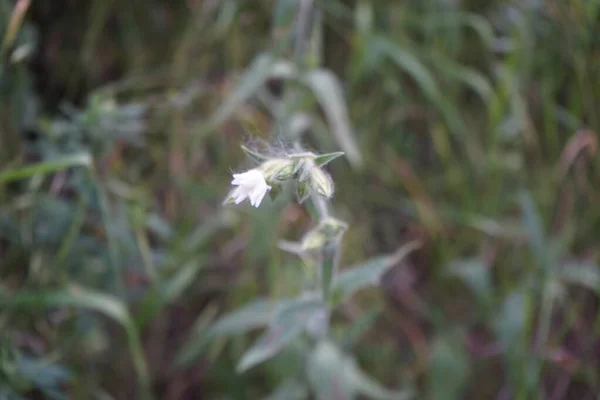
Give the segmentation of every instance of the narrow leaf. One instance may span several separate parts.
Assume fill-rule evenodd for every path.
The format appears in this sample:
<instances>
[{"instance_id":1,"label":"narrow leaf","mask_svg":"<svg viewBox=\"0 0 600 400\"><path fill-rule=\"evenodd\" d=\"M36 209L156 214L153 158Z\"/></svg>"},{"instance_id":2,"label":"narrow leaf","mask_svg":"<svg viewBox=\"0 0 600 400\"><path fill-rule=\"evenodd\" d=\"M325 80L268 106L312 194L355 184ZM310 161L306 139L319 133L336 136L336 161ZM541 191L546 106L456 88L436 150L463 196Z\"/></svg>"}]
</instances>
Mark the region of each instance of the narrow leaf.
<instances>
[{"instance_id":1,"label":"narrow leaf","mask_svg":"<svg viewBox=\"0 0 600 400\"><path fill-rule=\"evenodd\" d=\"M473 258L453 261L449 268L449 273L463 281L482 301L487 303L490 299L492 292L491 278L489 272L489 266L482 260L478 258Z\"/></svg>"},{"instance_id":2,"label":"narrow leaf","mask_svg":"<svg viewBox=\"0 0 600 400\"><path fill-rule=\"evenodd\" d=\"M323 291L323 298L328 299L331 292L331 288L335 273L336 266L336 262L338 257L338 251L339 247L337 243L334 242L329 244L322 249L323 260L322 261L320 274L321 284Z\"/></svg>"},{"instance_id":3,"label":"narrow leaf","mask_svg":"<svg viewBox=\"0 0 600 400\"><path fill-rule=\"evenodd\" d=\"M363 372L354 359L346 355L330 341L323 341L318 344L309 357L307 369L308 379L318 400L334 400L354 399L360 394L375 400L404 400L412 398L412 393L408 391L391 391L381 385Z\"/></svg>"},{"instance_id":4,"label":"narrow leaf","mask_svg":"<svg viewBox=\"0 0 600 400\"><path fill-rule=\"evenodd\" d=\"M342 152L334 152L332 153L322 154L315 157L314 161L321 167L332 161L337 158L344 155L346 153Z\"/></svg>"},{"instance_id":5,"label":"narrow leaf","mask_svg":"<svg viewBox=\"0 0 600 400\"><path fill-rule=\"evenodd\" d=\"M516 290L509 294L504 301L496 319L494 322L494 328L497 336L505 349L513 349L517 352L521 347L527 321L528 304L525 296L521 290Z\"/></svg>"},{"instance_id":6,"label":"narrow leaf","mask_svg":"<svg viewBox=\"0 0 600 400\"><path fill-rule=\"evenodd\" d=\"M229 96L227 101L220 107L213 117L210 124L211 127L218 126L233 114L238 107L252 97L263 84L271 77L290 78L294 77L296 72L292 64L284 61L277 61L269 54L261 54L256 57L242 77L235 91Z\"/></svg>"},{"instance_id":7,"label":"narrow leaf","mask_svg":"<svg viewBox=\"0 0 600 400\"><path fill-rule=\"evenodd\" d=\"M429 394L428 398L434 400L450 400L454 399L458 400L463 398L463 392L469 372L468 368L469 362L464 350L462 341L455 337L447 336L438 338L434 343L433 348L433 356L431 362L431 367L429 373Z\"/></svg>"},{"instance_id":8,"label":"narrow leaf","mask_svg":"<svg viewBox=\"0 0 600 400\"><path fill-rule=\"evenodd\" d=\"M494 30L489 21L481 16L474 13L466 12L445 12L443 13L432 13L422 24L423 27L428 30L435 28L449 27L452 28L459 27L462 25L470 27L479 36L481 40L488 49L492 49L495 39Z\"/></svg>"},{"instance_id":9,"label":"narrow leaf","mask_svg":"<svg viewBox=\"0 0 600 400\"><path fill-rule=\"evenodd\" d=\"M287 380L282 384L270 395L263 400L303 400L308 398L308 391L306 387L301 383L295 380Z\"/></svg>"},{"instance_id":10,"label":"narrow leaf","mask_svg":"<svg viewBox=\"0 0 600 400\"><path fill-rule=\"evenodd\" d=\"M92 163L92 157L87 153L82 153L69 156L62 157L55 160L29 165L13 169L0 173L0 185L9 182L23 179L40 174L48 174L76 166L82 166L89 167Z\"/></svg>"},{"instance_id":11,"label":"narrow leaf","mask_svg":"<svg viewBox=\"0 0 600 400\"><path fill-rule=\"evenodd\" d=\"M397 264L409 254L421 246L420 241L414 241L408 243L403 246L394 254L377 257L363 263L348 268L339 274L332 286L335 297L341 301L357 291L369 286L378 284L381 276L390 268Z\"/></svg>"},{"instance_id":12,"label":"narrow leaf","mask_svg":"<svg viewBox=\"0 0 600 400\"><path fill-rule=\"evenodd\" d=\"M362 157L351 127L346 104L344 97L342 86L337 77L332 72L322 69L316 69L304 77L303 81L311 90L322 107L324 111L333 134L340 147L347 155L349 162L355 167L361 167L363 162Z\"/></svg>"},{"instance_id":13,"label":"narrow leaf","mask_svg":"<svg viewBox=\"0 0 600 400\"><path fill-rule=\"evenodd\" d=\"M211 336L223 336L242 333L267 325L277 307L277 303L266 299L258 299L245 306L217 320L210 328L209 332Z\"/></svg>"},{"instance_id":14,"label":"narrow leaf","mask_svg":"<svg viewBox=\"0 0 600 400\"><path fill-rule=\"evenodd\" d=\"M414 398L412 390L393 391L389 390L362 371L355 362L348 362L347 378L352 383L354 390L370 399L377 400L406 400Z\"/></svg>"},{"instance_id":15,"label":"narrow leaf","mask_svg":"<svg viewBox=\"0 0 600 400\"><path fill-rule=\"evenodd\" d=\"M523 211L523 219L525 230L529 239L530 243L535 254L542 263L547 259L546 248L546 240L540 216L533 200L529 193L520 193L520 199L521 207Z\"/></svg>"},{"instance_id":16,"label":"narrow leaf","mask_svg":"<svg viewBox=\"0 0 600 400\"><path fill-rule=\"evenodd\" d=\"M313 351L308 360L307 371L308 379L317 399L320 400L351 400L355 398L356 394L352 387L349 385L345 375L346 361L343 356L332 343L325 341L319 344Z\"/></svg>"},{"instance_id":17,"label":"narrow leaf","mask_svg":"<svg viewBox=\"0 0 600 400\"><path fill-rule=\"evenodd\" d=\"M596 293L600 294L600 270L597 264L589 263L569 263L562 268L558 273L558 278L567 283L579 285L591 290Z\"/></svg>"},{"instance_id":18,"label":"narrow leaf","mask_svg":"<svg viewBox=\"0 0 600 400\"><path fill-rule=\"evenodd\" d=\"M241 373L271 358L280 352L285 346L302 333L304 327L299 325L278 325L269 328L244 355L237 366L236 370Z\"/></svg>"},{"instance_id":19,"label":"narrow leaf","mask_svg":"<svg viewBox=\"0 0 600 400\"><path fill-rule=\"evenodd\" d=\"M263 162L269 160L269 157L266 156L254 151L247 147L243 145L241 147L244 152L251 158L255 161L259 162Z\"/></svg>"},{"instance_id":20,"label":"narrow leaf","mask_svg":"<svg viewBox=\"0 0 600 400\"><path fill-rule=\"evenodd\" d=\"M244 355L240 361L237 368L238 372L243 372L258 364L263 362L279 353L285 346L301 334L309 325L313 317L323 310L323 305L321 301L313 299L302 299L297 301L293 301L278 307L274 317L267 330Z\"/></svg>"},{"instance_id":21,"label":"narrow leaf","mask_svg":"<svg viewBox=\"0 0 600 400\"><path fill-rule=\"evenodd\" d=\"M186 365L192 362L200 356L212 339L240 334L268 325L274 314L276 307L281 306L284 302L275 302L265 299L258 299L220 318L208 327L201 325L197 325L193 335L178 356L177 365Z\"/></svg>"},{"instance_id":22,"label":"narrow leaf","mask_svg":"<svg viewBox=\"0 0 600 400\"><path fill-rule=\"evenodd\" d=\"M99 312L118 322L126 333L134 366L136 370L142 392L150 397L150 381L147 367L138 333L129 312L124 303L112 296L94 292L77 286L73 285L66 290L36 293L21 293L8 297L4 296L0 297L0 309L7 308L23 309L27 310L60 307L70 307L87 309Z\"/></svg>"},{"instance_id":23,"label":"narrow leaf","mask_svg":"<svg viewBox=\"0 0 600 400\"><path fill-rule=\"evenodd\" d=\"M450 130L458 137L464 134L463 124L458 112L451 102L446 99L441 92L437 83L429 69L413 54L405 50L388 39L384 37L376 37L372 39L376 50L387 57L400 68L412 77L426 97L434 106L438 108Z\"/></svg>"},{"instance_id":24,"label":"narrow leaf","mask_svg":"<svg viewBox=\"0 0 600 400\"><path fill-rule=\"evenodd\" d=\"M486 78L477 71L459 64L450 58L440 54L432 55L434 61L433 64L438 68L440 72L445 74L451 78L455 79L473 90L481 98L484 103L488 104L492 98L493 92L492 87Z\"/></svg>"}]
</instances>

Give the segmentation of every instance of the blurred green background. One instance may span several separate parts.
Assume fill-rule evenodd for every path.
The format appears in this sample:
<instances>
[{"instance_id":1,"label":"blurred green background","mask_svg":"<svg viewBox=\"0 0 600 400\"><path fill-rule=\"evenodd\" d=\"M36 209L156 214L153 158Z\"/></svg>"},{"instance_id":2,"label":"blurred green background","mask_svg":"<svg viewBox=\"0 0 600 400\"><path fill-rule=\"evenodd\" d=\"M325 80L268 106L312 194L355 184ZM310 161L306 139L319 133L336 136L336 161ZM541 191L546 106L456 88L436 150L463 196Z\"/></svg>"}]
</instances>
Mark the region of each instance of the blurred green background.
<instances>
[{"instance_id":1,"label":"blurred green background","mask_svg":"<svg viewBox=\"0 0 600 400\"><path fill-rule=\"evenodd\" d=\"M158 399L263 399L303 368L295 346L244 374L235 373L236 364L257 335L248 326L206 339L207 327L220 316L258 298L279 298L299 295L304 272L301 261L278 248L278 240L297 240L311 225L310 214L292 199L268 201L261 208L221 206L234 172L250 166L239 146L264 142L285 147L271 133L301 136L304 146L319 152L345 151L347 156L327 165L336 185L332 212L350 224L343 242L343 266L355 265L392 252L411 240L420 240L424 245L386 273L382 283L343 302L333 313L332 335L366 372L390 389L413 388L416 399L596 399L600 389L599 247L600 201L597 149L600 97L600 0L315 0L305 68L309 71L299 118L282 127L280 100L294 70L299 0L52 0L0 1L0 399L143 399L151 394ZM277 398L316 398L314 393L301 393Z\"/></svg>"}]
</instances>

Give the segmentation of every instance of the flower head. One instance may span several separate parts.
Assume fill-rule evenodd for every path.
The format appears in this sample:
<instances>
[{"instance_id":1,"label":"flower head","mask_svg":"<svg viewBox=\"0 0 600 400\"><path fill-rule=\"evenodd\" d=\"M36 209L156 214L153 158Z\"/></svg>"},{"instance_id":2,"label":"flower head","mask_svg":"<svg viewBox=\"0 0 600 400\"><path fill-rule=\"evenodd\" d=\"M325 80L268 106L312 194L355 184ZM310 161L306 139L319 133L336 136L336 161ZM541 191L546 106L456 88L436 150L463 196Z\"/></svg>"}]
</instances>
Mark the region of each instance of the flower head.
<instances>
[{"instance_id":1,"label":"flower head","mask_svg":"<svg viewBox=\"0 0 600 400\"><path fill-rule=\"evenodd\" d=\"M258 207L267 192L271 190L271 186L268 185L265 179L263 172L257 169L251 169L251 170L238 174L233 174L232 184L237 186L230 196L235 204L239 204L248 197L252 206Z\"/></svg>"},{"instance_id":2,"label":"flower head","mask_svg":"<svg viewBox=\"0 0 600 400\"><path fill-rule=\"evenodd\" d=\"M238 186L231 190L223 204L239 204L247 198L253 206L258 207L266 194L272 189L271 185L278 187L282 185L287 181L296 181L298 202L302 203L312 192L330 199L334 191L334 182L322 167L329 162L344 154L340 152L330 153L318 155L311 152L295 152L272 156L264 155L242 146L243 150L261 165L242 173L233 175L234 179L231 183Z\"/></svg>"},{"instance_id":3,"label":"flower head","mask_svg":"<svg viewBox=\"0 0 600 400\"><path fill-rule=\"evenodd\" d=\"M334 186L333 181L329 175L321 168L315 165L310 171L309 183L312 189L318 194L327 198L331 198L333 194L334 190Z\"/></svg>"}]
</instances>

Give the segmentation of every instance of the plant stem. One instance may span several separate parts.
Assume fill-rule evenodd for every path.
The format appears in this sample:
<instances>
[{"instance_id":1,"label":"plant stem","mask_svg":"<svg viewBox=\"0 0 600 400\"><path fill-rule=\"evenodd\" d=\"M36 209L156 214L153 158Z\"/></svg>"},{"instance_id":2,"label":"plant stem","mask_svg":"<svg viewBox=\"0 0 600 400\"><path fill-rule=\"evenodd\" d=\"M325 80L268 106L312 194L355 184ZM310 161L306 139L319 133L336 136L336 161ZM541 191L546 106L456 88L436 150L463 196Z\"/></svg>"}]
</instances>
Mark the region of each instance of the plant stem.
<instances>
[{"instance_id":1,"label":"plant stem","mask_svg":"<svg viewBox=\"0 0 600 400\"><path fill-rule=\"evenodd\" d=\"M305 69L307 64L307 49L311 34L311 28L313 24L314 8L314 0L300 0L299 3L295 34L295 42L294 57L297 68L301 71ZM323 248L319 262L318 271L318 280L319 292L322 296L324 302L327 302L330 295L331 284L337 270L339 257L339 240L328 244ZM316 219L321 221L327 218L330 213L328 200L321 196L311 191L310 200L316 212ZM284 101L288 104L294 104L296 96L302 95L295 92L286 94ZM293 146L299 151L303 151L300 142L296 141Z\"/></svg>"},{"instance_id":2,"label":"plant stem","mask_svg":"<svg viewBox=\"0 0 600 400\"><path fill-rule=\"evenodd\" d=\"M294 56L297 66L301 68L305 66L306 62L305 55L306 57L306 50L307 44L310 34L310 28L312 24L311 16L313 11L313 0L300 0L299 2L298 15L296 27Z\"/></svg>"}]
</instances>

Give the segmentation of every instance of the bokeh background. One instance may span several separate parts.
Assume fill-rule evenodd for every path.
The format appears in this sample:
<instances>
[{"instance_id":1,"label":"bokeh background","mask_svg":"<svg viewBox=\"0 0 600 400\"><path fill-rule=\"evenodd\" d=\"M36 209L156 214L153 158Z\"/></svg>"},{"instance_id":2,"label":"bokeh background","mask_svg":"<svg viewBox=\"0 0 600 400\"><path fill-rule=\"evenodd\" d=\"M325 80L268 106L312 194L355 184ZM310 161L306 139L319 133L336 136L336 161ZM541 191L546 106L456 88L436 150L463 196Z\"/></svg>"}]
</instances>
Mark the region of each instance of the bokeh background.
<instances>
[{"instance_id":1,"label":"bokeh background","mask_svg":"<svg viewBox=\"0 0 600 400\"><path fill-rule=\"evenodd\" d=\"M296 347L241 375L234 370L238 361L258 333L240 326L206 340L205 330L218 317L259 298L281 298L299 295L304 271L302 261L278 248L278 240L296 240L313 225L308 211L292 199L268 201L261 208L221 206L230 188L231 173L251 166L239 145L287 146L276 133L296 134L307 148L320 152L345 151L347 155L326 166L337 186L331 210L350 225L343 239L342 265L359 265L418 239L423 245L388 271L380 285L362 291L339 306L333 314L332 335L369 375L390 389L413 388L416 399L596 399L600 389L599 253L600 201L597 149L600 99L600 0L315 0L310 32L301 38L297 26L298 0L51 0L0 0L0 399L142 399L150 393L157 399L264 399L303 368ZM278 124L279 103L298 59L293 50L304 40L308 56L301 61L310 74L301 116L289 126Z\"/></svg>"}]
</instances>

